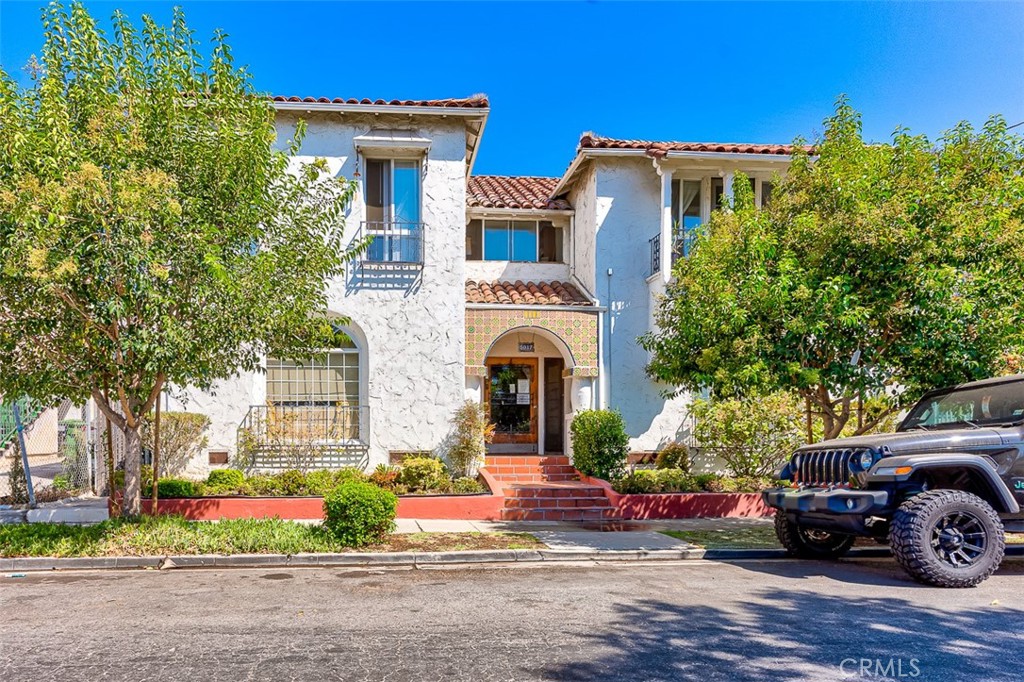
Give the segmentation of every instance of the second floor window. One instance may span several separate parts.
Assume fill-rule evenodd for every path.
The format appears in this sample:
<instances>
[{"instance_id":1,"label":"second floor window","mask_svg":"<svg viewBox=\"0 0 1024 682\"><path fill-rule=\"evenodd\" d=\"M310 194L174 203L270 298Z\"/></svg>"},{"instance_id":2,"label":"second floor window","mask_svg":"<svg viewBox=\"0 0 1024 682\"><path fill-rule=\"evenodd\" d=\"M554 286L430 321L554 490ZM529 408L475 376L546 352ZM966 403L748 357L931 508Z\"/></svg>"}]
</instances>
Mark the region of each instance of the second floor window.
<instances>
[{"instance_id":1,"label":"second floor window","mask_svg":"<svg viewBox=\"0 0 1024 682\"><path fill-rule=\"evenodd\" d=\"M689 255L698 227L710 218L710 213L723 207L725 199L724 178L712 176L704 179L678 179L672 181L673 256L673 263L676 258ZM758 206L766 206L770 200L773 186L769 181L750 177L749 182ZM711 189L706 203L703 195L706 188Z\"/></svg>"},{"instance_id":2,"label":"second floor window","mask_svg":"<svg viewBox=\"0 0 1024 682\"><path fill-rule=\"evenodd\" d=\"M471 220L467 226L466 251L467 260L483 260L533 262L564 262L563 243L563 229L553 225L550 221L522 220L485 219L483 220Z\"/></svg>"},{"instance_id":3,"label":"second floor window","mask_svg":"<svg viewBox=\"0 0 1024 682\"><path fill-rule=\"evenodd\" d=\"M421 189L419 161L398 159L366 159L365 198L366 209L365 234L374 237L365 256L369 261L388 262L421 262L422 258Z\"/></svg>"}]
</instances>

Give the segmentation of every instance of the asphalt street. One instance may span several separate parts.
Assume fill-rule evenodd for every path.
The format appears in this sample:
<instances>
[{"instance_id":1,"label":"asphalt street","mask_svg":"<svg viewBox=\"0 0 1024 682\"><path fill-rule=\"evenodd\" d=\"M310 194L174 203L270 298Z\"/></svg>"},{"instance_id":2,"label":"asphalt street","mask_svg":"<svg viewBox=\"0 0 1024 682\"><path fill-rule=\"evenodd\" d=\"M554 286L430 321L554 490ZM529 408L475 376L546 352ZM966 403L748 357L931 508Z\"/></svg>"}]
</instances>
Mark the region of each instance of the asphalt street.
<instances>
[{"instance_id":1,"label":"asphalt street","mask_svg":"<svg viewBox=\"0 0 1024 682\"><path fill-rule=\"evenodd\" d=\"M339 569L111 571L0 575L0 681L13 682L58 679L97 680L476 680L1018 680L1024 651L1024 561L1007 561L995 576L974 590L945 590L915 585L889 560L830 563L779 561L719 563L692 561L663 564L594 564L446 569L343 570Z\"/></svg>"}]
</instances>

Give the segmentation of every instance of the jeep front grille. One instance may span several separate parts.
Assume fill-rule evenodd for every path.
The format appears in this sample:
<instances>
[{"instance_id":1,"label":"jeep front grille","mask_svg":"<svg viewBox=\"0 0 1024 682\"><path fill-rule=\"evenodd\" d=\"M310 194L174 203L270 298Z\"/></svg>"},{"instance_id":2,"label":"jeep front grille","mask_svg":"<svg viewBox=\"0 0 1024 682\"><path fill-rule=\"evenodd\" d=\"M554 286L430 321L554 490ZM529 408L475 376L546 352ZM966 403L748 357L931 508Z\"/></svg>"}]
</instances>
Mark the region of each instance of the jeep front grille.
<instances>
[{"instance_id":1,"label":"jeep front grille","mask_svg":"<svg viewBox=\"0 0 1024 682\"><path fill-rule=\"evenodd\" d=\"M795 469L797 482L803 485L818 486L832 486L849 484L851 473L850 463L854 452L852 449L836 449L798 452L794 457L798 460Z\"/></svg>"}]
</instances>

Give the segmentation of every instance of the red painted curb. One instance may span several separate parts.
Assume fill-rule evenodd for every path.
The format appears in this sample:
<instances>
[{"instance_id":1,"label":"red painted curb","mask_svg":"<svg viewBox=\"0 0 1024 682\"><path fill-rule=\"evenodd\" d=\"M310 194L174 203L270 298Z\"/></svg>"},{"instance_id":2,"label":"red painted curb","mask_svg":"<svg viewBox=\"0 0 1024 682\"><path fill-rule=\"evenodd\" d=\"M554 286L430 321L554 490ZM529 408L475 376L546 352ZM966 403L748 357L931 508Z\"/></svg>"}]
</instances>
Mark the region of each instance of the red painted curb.
<instances>
[{"instance_id":1,"label":"red painted curb","mask_svg":"<svg viewBox=\"0 0 1024 682\"><path fill-rule=\"evenodd\" d=\"M620 494L614 491L609 482L584 475L584 482L603 487L606 495L624 519L656 520L660 519L711 518L755 518L771 516L775 511L764 503L760 493L690 493Z\"/></svg>"}]
</instances>

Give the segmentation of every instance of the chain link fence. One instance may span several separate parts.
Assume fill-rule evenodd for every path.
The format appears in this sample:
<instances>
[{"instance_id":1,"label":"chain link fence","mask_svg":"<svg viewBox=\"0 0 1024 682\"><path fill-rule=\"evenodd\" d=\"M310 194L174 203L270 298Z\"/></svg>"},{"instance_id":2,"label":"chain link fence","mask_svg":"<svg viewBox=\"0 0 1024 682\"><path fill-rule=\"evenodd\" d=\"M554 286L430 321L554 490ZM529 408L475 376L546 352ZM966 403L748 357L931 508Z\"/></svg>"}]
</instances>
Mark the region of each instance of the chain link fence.
<instances>
[{"instance_id":1,"label":"chain link fence","mask_svg":"<svg viewBox=\"0 0 1024 682\"><path fill-rule=\"evenodd\" d=\"M76 495L97 493L95 460L96 450L89 415L91 411L84 405L75 405L69 400L54 406L35 406L20 402L24 441L30 475L37 502L44 502ZM14 422L12 404L0 404L3 423L0 433L0 503L23 504L28 501L20 447Z\"/></svg>"}]
</instances>

